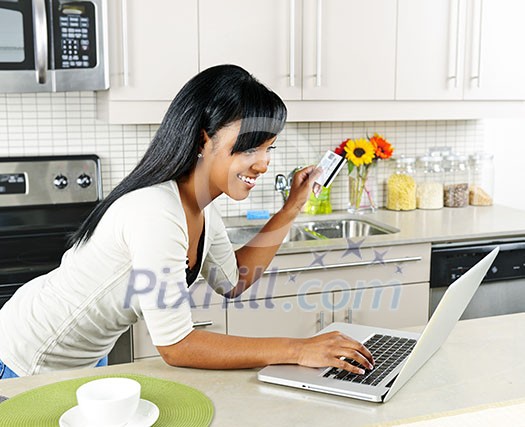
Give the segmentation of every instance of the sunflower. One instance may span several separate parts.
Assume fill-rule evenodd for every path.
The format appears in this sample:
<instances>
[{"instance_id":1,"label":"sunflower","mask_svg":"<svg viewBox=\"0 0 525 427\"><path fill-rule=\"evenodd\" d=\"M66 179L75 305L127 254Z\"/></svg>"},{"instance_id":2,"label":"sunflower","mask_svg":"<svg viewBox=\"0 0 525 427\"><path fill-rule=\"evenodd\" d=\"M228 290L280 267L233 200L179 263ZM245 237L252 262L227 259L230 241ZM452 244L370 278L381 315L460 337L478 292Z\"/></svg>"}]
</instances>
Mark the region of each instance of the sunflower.
<instances>
[{"instance_id":1,"label":"sunflower","mask_svg":"<svg viewBox=\"0 0 525 427\"><path fill-rule=\"evenodd\" d=\"M374 135L370 138L370 142L371 142L374 148L375 154L378 158L385 159L389 159L392 155L394 150L391 144L382 136L374 132Z\"/></svg>"},{"instance_id":2,"label":"sunflower","mask_svg":"<svg viewBox=\"0 0 525 427\"><path fill-rule=\"evenodd\" d=\"M352 140L351 139L347 140L344 149L346 152L346 156L347 160L353 164L358 167L364 164L366 165L371 164L375 156L375 152L373 144L369 141L363 138L360 139Z\"/></svg>"}]
</instances>

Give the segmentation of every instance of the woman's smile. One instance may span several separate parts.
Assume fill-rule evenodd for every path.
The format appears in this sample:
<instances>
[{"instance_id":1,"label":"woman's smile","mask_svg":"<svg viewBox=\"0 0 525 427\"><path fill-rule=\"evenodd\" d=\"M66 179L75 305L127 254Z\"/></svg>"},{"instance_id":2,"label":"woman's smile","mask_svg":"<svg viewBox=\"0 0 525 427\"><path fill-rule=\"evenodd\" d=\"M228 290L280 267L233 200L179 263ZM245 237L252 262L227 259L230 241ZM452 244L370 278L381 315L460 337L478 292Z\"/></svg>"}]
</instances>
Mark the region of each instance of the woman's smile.
<instances>
[{"instance_id":1,"label":"woman's smile","mask_svg":"<svg viewBox=\"0 0 525 427\"><path fill-rule=\"evenodd\" d=\"M241 181L245 183L245 185L249 187L250 189L254 187L255 186L257 177L250 177L245 175L237 174L237 179L238 177Z\"/></svg>"}]
</instances>

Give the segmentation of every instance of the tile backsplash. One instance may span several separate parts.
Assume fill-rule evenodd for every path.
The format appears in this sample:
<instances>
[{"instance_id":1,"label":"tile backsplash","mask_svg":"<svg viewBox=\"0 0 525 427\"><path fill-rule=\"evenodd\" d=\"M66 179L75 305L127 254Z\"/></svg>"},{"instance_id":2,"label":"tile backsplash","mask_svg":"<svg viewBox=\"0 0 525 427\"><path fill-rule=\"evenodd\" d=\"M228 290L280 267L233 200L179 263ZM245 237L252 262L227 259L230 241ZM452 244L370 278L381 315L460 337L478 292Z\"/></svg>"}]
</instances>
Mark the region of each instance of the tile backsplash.
<instances>
[{"instance_id":1,"label":"tile backsplash","mask_svg":"<svg viewBox=\"0 0 525 427\"><path fill-rule=\"evenodd\" d=\"M95 153L101 157L104 194L108 194L115 185L132 169L143 154L158 126L154 125L110 125L96 119L96 95L92 92L70 92L49 94L0 94L0 156ZM316 164L327 149L334 149L343 139L365 137L377 132L385 136L394 146L396 155L418 156L425 153L430 146L449 146L458 152L471 153L476 147L483 146L483 122L479 120L463 120L459 121L396 121L288 123L278 139L269 170L259 181L247 200L236 202L222 195L218 201L224 216L245 215L248 209L268 209L272 214L282 206L282 198L274 189L274 178L277 173L287 174L297 165ZM343 170L332 185L332 204L334 209L346 209L348 196L348 183ZM384 204L383 183L387 173L386 164L381 164L378 170L379 183L378 202L380 206Z\"/></svg>"}]
</instances>

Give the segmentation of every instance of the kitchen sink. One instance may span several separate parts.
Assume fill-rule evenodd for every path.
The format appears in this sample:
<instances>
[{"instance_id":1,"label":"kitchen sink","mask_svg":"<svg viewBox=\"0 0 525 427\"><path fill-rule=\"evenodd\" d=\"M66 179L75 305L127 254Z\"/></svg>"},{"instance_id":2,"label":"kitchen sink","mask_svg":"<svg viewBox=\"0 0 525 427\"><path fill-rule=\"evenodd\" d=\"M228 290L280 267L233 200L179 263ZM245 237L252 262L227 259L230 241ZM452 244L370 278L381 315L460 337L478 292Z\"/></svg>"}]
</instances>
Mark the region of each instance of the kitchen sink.
<instances>
[{"instance_id":1,"label":"kitchen sink","mask_svg":"<svg viewBox=\"0 0 525 427\"><path fill-rule=\"evenodd\" d=\"M394 233L399 230L389 226L376 224L366 220L356 219L341 219L339 220L320 220L295 222L288 233L283 242L289 242L343 238L352 238ZM245 226L237 226L227 227L227 233L230 240L233 244L244 244L251 240L261 229L264 225L249 225Z\"/></svg>"}]
</instances>

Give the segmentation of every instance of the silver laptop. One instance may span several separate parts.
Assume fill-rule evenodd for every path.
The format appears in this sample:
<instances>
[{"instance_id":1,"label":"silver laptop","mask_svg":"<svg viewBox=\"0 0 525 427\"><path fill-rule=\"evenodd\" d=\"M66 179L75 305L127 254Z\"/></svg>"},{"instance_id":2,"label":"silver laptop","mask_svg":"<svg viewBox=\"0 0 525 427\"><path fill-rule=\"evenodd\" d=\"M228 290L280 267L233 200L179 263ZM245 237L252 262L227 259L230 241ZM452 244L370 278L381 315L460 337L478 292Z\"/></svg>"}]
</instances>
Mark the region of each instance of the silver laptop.
<instances>
[{"instance_id":1,"label":"silver laptop","mask_svg":"<svg viewBox=\"0 0 525 427\"><path fill-rule=\"evenodd\" d=\"M365 370L365 375L359 375L335 368L311 368L294 365L274 365L263 368L258 374L258 379L262 381L277 384L375 402L386 402L413 376L440 347L446 339L464 311L497 255L500 247L497 247L452 284L448 288L429 322L421 334L343 323L333 323L318 333L323 333L337 330L362 342L372 353L375 363L373 370ZM358 365L353 360L347 360L351 363Z\"/></svg>"}]
</instances>

